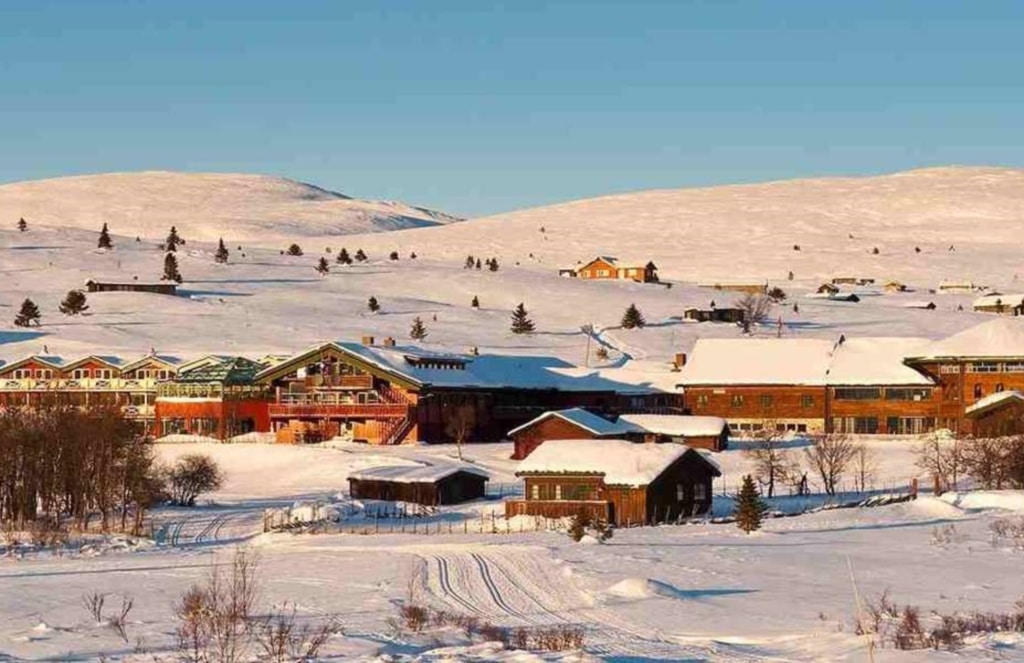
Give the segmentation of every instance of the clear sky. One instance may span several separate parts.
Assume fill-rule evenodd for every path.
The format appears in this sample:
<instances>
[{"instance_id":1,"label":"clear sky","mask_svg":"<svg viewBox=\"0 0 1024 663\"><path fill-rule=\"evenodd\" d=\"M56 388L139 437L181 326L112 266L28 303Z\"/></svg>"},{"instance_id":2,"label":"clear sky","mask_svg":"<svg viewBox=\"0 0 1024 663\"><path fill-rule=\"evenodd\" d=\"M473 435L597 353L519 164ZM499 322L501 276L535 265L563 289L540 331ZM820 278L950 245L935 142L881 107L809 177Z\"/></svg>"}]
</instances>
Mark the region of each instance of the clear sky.
<instances>
[{"instance_id":1,"label":"clear sky","mask_svg":"<svg viewBox=\"0 0 1024 663\"><path fill-rule=\"evenodd\" d=\"M0 182L84 173L149 169L255 172L291 177L360 197L398 199L468 216L621 191L835 174L879 173L927 165L961 164L1024 165L1024 2L1013 0L760 0L740 1L464 0L123 0L1 0L0 5Z\"/></svg>"}]
</instances>

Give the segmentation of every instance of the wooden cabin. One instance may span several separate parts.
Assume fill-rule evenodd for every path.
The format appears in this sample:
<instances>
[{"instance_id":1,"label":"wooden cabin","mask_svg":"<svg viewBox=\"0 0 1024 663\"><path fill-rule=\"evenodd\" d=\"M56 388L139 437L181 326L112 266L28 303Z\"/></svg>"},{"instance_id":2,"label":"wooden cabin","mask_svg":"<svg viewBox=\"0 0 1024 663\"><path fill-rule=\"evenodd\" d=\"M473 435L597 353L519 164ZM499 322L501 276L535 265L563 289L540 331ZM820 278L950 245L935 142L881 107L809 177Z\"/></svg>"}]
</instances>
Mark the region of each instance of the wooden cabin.
<instances>
[{"instance_id":1,"label":"wooden cabin","mask_svg":"<svg viewBox=\"0 0 1024 663\"><path fill-rule=\"evenodd\" d=\"M762 295L767 293L769 285L765 282L735 281L707 281L698 283L698 287L730 292L736 292L744 294Z\"/></svg>"},{"instance_id":2,"label":"wooden cabin","mask_svg":"<svg viewBox=\"0 0 1024 663\"><path fill-rule=\"evenodd\" d=\"M549 411L510 431L507 436L514 441L513 459L520 460L525 458L544 442L554 439L582 439L611 438L625 434L628 428L581 408L572 408L567 410Z\"/></svg>"},{"instance_id":3,"label":"wooden cabin","mask_svg":"<svg viewBox=\"0 0 1024 663\"><path fill-rule=\"evenodd\" d=\"M672 522L709 512L712 502L712 480L721 474L716 464L699 452L682 445L633 443L627 440L549 440L539 447L521 463L515 476L524 480L524 499L506 500L506 516L531 515L559 518L585 513L596 519L618 526Z\"/></svg>"},{"instance_id":4,"label":"wooden cabin","mask_svg":"<svg viewBox=\"0 0 1024 663\"><path fill-rule=\"evenodd\" d=\"M653 262L648 262L644 265L623 263L616 258L608 256L599 256L575 269L575 274L577 278L588 280L606 279L611 280L629 280L641 283L655 282L658 280L656 267Z\"/></svg>"},{"instance_id":5,"label":"wooden cabin","mask_svg":"<svg viewBox=\"0 0 1024 663\"><path fill-rule=\"evenodd\" d=\"M463 464L444 464L442 465L390 466L375 467L357 471L349 474L350 496L355 499L410 502L427 506L437 506L457 504L485 497L488 474L476 467Z\"/></svg>"},{"instance_id":6,"label":"wooden cabin","mask_svg":"<svg viewBox=\"0 0 1024 663\"><path fill-rule=\"evenodd\" d=\"M834 295L838 294L840 292L840 288L833 283L822 283L815 291L817 294Z\"/></svg>"},{"instance_id":7,"label":"wooden cabin","mask_svg":"<svg viewBox=\"0 0 1024 663\"><path fill-rule=\"evenodd\" d=\"M176 295L178 284L172 281L143 282L135 280L131 281L101 281L90 279L85 284L88 292L92 293L111 292L137 292L167 295Z\"/></svg>"},{"instance_id":8,"label":"wooden cabin","mask_svg":"<svg viewBox=\"0 0 1024 663\"><path fill-rule=\"evenodd\" d=\"M1014 390L997 392L980 400L965 410L965 415L971 422L974 436L980 438L992 438L1024 434L1024 392Z\"/></svg>"},{"instance_id":9,"label":"wooden cabin","mask_svg":"<svg viewBox=\"0 0 1024 663\"><path fill-rule=\"evenodd\" d=\"M975 312L993 313L1001 315L1020 316L1024 311L1024 294L1014 294L990 293L973 300L972 307Z\"/></svg>"},{"instance_id":10,"label":"wooden cabin","mask_svg":"<svg viewBox=\"0 0 1024 663\"><path fill-rule=\"evenodd\" d=\"M908 286L902 282L894 281L889 281L884 284L884 290L889 293L908 292L909 290Z\"/></svg>"},{"instance_id":11,"label":"wooden cabin","mask_svg":"<svg viewBox=\"0 0 1024 663\"><path fill-rule=\"evenodd\" d=\"M713 307L707 309L689 308L684 310L683 317L685 320L689 320L697 322L707 322L739 324L743 319L745 315L743 309L724 307L726 308Z\"/></svg>"}]
</instances>

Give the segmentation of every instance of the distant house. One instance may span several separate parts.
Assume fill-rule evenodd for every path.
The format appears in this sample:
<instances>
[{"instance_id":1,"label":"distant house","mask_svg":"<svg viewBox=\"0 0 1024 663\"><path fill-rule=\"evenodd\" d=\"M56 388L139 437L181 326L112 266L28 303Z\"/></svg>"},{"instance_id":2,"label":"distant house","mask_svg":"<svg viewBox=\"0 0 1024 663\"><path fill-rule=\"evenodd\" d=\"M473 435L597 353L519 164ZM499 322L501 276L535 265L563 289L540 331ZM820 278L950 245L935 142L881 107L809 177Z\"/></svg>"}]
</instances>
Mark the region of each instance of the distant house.
<instances>
[{"instance_id":1,"label":"distant house","mask_svg":"<svg viewBox=\"0 0 1024 663\"><path fill-rule=\"evenodd\" d=\"M832 301L840 301L845 302L856 303L860 302L860 298L857 294L853 293L845 293L841 292L830 296L828 299Z\"/></svg>"},{"instance_id":2,"label":"distant house","mask_svg":"<svg viewBox=\"0 0 1024 663\"><path fill-rule=\"evenodd\" d=\"M936 304L931 301L923 300L925 301L915 301L907 302L903 304L903 308L913 309L934 310L937 308Z\"/></svg>"},{"instance_id":3,"label":"distant house","mask_svg":"<svg viewBox=\"0 0 1024 663\"><path fill-rule=\"evenodd\" d=\"M557 518L584 513L617 526L662 523L709 512L712 502L712 479L721 475L717 465L703 454L684 445L672 444L646 444L617 439L603 440L551 440L540 446L519 465L516 476L523 479L525 499L506 500L506 516L535 515Z\"/></svg>"},{"instance_id":4,"label":"distant house","mask_svg":"<svg viewBox=\"0 0 1024 663\"><path fill-rule=\"evenodd\" d=\"M816 299L824 299L832 301L852 302L855 303L860 301L860 296L852 292L834 291L831 290L829 284L825 284L819 288L817 292L807 294L806 297Z\"/></svg>"},{"instance_id":5,"label":"distant house","mask_svg":"<svg viewBox=\"0 0 1024 663\"><path fill-rule=\"evenodd\" d=\"M898 292L906 292L909 290L907 285L903 283L896 281L889 281L884 284L884 288L885 292L893 293Z\"/></svg>"},{"instance_id":6,"label":"distant house","mask_svg":"<svg viewBox=\"0 0 1024 663\"><path fill-rule=\"evenodd\" d=\"M580 439L611 438L624 435L629 429L582 408L572 408L563 410L549 411L542 414L530 421L509 431L508 436L514 443L513 459L520 460L525 458L544 442L555 439Z\"/></svg>"},{"instance_id":7,"label":"distant house","mask_svg":"<svg viewBox=\"0 0 1024 663\"><path fill-rule=\"evenodd\" d=\"M654 282L658 280L656 267L653 262L649 262L645 265L625 264L613 257L607 256L599 256L574 270L577 278L588 280L608 279L615 280L630 280L642 283ZM564 270L559 270L559 274L563 275Z\"/></svg>"},{"instance_id":8,"label":"distant house","mask_svg":"<svg viewBox=\"0 0 1024 663\"><path fill-rule=\"evenodd\" d=\"M841 277L836 277L831 280L831 283L837 285L856 285L860 286L873 285L876 279L870 278L844 276Z\"/></svg>"},{"instance_id":9,"label":"distant house","mask_svg":"<svg viewBox=\"0 0 1024 663\"><path fill-rule=\"evenodd\" d=\"M104 292L139 292L169 295L177 295L177 283L170 281L144 282L136 280L128 281L101 281L93 279L88 279L85 284L87 291L91 293Z\"/></svg>"},{"instance_id":10,"label":"distant house","mask_svg":"<svg viewBox=\"0 0 1024 663\"><path fill-rule=\"evenodd\" d=\"M742 321L744 316L743 310L738 308L711 308L707 309L689 308L683 311L683 319L699 322L709 322L738 323Z\"/></svg>"},{"instance_id":11,"label":"distant house","mask_svg":"<svg viewBox=\"0 0 1024 663\"><path fill-rule=\"evenodd\" d=\"M724 450L728 446L729 428L727 421L721 417L704 416L647 414L624 414L615 421L618 425L632 429L626 434L627 438L646 442L683 444L691 448L718 451Z\"/></svg>"},{"instance_id":12,"label":"distant house","mask_svg":"<svg viewBox=\"0 0 1024 663\"><path fill-rule=\"evenodd\" d=\"M568 267L570 268L559 268L558 273L559 277L570 278L577 278L577 272L576 268Z\"/></svg>"},{"instance_id":13,"label":"distant house","mask_svg":"<svg viewBox=\"0 0 1024 663\"><path fill-rule=\"evenodd\" d=\"M709 281L698 283L698 287L713 289L721 291L739 292L745 294L766 294L768 289L768 284L764 282L740 281Z\"/></svg>"},{"instance_id":14,"label":"distant house","mask_svg":"<svg viewBox=\"0 0 1024 663\"><path fill-rule=\"evenodd\" d=\"M1018 316L1024 312L1024 294L1014 294L990 293L973 300L972 307L975 312L996 313L996 314Z\"/></svg>"},{"instance_id":15,"label":"distant house","mask_svg":"<svg viewBox=\"0 0 1024 663\"><path fill-rule=\"evenodd\" d=\"M832 283L824 283L817 288L815 292L818 294L834 295L840 293L840 288L836 285Z\"/></svg>"},{"instance_id":16,"label":"distant house","mask_svg":"<svg viewBox=\"0 0 1024 663\"><path fill-rule=\"evenodd\" d=\"M958 293L972 293L986 289L969 281L947 281L941 281L936 290L941 293L953 294Z\"/></svg>"},{"instance_id":17,"label":"distant house","mask_svg":"<svg viewBox=\"0 0 1024 663\"><path fill-rule=\"evenodd\" d=\"M486 484L490 477L487 473L473 466L462 464L447 463L438 465L390 466L374 467L349 473L350 496L354 499L365 499L408 502L430 506L457 504L484 497L486 493Z\"/></svg>"}]
</instances>

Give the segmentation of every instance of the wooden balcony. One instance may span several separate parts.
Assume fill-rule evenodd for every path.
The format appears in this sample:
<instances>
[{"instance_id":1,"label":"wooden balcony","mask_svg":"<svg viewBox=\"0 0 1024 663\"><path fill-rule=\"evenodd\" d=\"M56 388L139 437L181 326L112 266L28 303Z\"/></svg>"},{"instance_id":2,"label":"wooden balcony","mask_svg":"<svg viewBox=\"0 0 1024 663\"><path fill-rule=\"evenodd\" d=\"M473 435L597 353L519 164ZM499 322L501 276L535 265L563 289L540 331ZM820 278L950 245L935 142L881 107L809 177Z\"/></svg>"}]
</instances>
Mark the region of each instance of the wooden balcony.
<instances>
[{"instance_id":1,"label":"wooden balcony","mask_svg":"<svg viewBox=\"0 0 1024 663\"><path fill-rule=\"evenodd\" d=\"M274 402L269 405L269 415L273 418L300 418L307 417L326 418L330 417L375 419L380 418L399 418L407 416L410 409L408 405L380 403L352 403L296 402Z\"/></svg>"},{"instance_id":2,"label":"wooden balcony","mask_svg":"<svg viewBox=\"0 0 1024 663\"><path fill-rule=\"evenodd\" d=\"M370 375L343 375L339 376L325 375L315 375L305 378L304 383L307 389L334 389L357 390L369 390L373 389L373 377Z\"/></svg>"}]
</instances>

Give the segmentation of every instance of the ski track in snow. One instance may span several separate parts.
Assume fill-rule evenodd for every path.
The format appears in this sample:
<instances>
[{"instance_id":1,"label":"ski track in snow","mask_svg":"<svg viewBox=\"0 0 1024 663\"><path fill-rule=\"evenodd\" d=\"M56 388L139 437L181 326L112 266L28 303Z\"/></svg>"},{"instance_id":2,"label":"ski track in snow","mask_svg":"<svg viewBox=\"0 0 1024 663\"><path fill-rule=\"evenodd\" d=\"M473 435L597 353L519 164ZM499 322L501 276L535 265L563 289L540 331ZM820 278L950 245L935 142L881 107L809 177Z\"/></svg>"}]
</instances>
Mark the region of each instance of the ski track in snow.
<instances>
[{"instance_id":1,"label":"ski track in snow","mask_svg":"<svg viewBox=\"0 0 1024 663\"><path fill-rule=\"evenodd\" d=\"M641 625L629 623L592 601L547 559L536 559L537 551L517 548L502 550L490 547L473 551L435 554L427 558L425 587L433 597L457 612L469 613L500 625L534 627L566 625L582 626L587 631L585 648L592 654L602 657L635 657L654 660L685 660L748 661L761 659L748 653L738 657L715 646L677 642Z\"/></svg>"},{"instance_id":2,"label":"ski track in snow","mask_svg":"<svg viewBox=\"0 0 1024 663\"><path fill-rule=\"evenodd\" d=\"M158 525L163 534L163 540L167 545L179 547L220 544L241 541L252 537L262 531L262 510L230 508L214 511L203 509L198 510L194 513L176 513Z\"/></svg>"}]
</instances>

